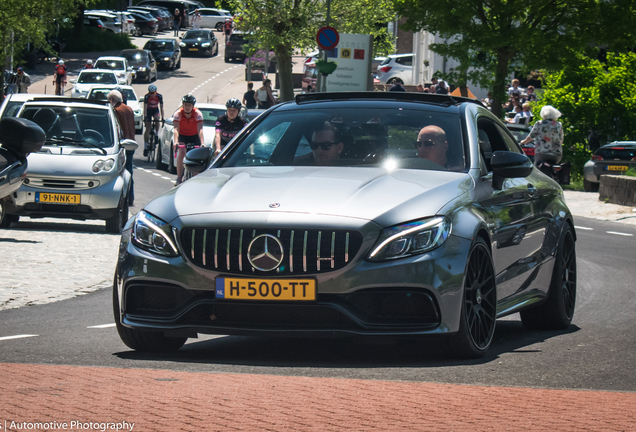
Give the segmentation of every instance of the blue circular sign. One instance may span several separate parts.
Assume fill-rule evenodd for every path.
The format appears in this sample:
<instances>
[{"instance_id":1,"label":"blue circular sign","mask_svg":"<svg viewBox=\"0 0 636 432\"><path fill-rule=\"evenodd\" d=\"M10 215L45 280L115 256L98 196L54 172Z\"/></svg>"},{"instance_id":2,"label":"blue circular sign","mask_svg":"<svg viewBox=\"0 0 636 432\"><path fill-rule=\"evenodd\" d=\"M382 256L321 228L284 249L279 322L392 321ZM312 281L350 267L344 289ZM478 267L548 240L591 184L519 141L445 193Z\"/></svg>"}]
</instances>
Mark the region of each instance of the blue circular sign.
<instances>
[{"instance_id":1,"label":"blue circular sign","mask_svg":"<svg viewBox=\"0 0 636 432\"><path fill-rule=\"evenodd\" d=\"M322 27L318 32L316 37L317 43L320 48L324 50L331 50L335 48L338 44L339 40L339 33L335 28L331 27Z\"/></svg>"}]
</instances>

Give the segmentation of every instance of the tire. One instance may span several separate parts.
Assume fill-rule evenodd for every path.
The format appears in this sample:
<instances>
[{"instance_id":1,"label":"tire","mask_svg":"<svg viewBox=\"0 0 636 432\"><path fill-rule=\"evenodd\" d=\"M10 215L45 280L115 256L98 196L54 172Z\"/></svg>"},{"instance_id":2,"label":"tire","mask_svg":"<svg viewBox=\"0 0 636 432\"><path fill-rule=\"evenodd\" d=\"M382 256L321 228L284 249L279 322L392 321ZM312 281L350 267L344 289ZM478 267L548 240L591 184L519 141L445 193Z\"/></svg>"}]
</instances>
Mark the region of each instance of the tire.
<instances>
[{"instance_id":1,"label":"tire","mask_svg":"<svg viewBox=\"0 0 636 432\"><path fill-rule=\"evenodd\" d=\"M177 68L180 69L181 67L181 57L180 57L178 62L177 64Z\"/></svg>"},{"instance_id":2,"label":"tire","mask_svg":"<svg viewBox=\"0 0 636 432\"><path fill-rule=\"evenodd\" d=\"M219 51L218 44L217 42L217 46L216 44L215 49L214 56L218 56Z\"/></svg>"},{"instance_id":3,"label":"tire","mask_svg":"<svg viewBox=\"0 0 636 432\"><path fill-rule=\"evenodd\" d=\"M106 231L109 233L120 234L125 224L128 220L128 216L129 206L127 196L126 198L122 197L122 198L115 214L110 218L106 220Z\"/></svg>"},{"instance_id":4,"label":"tire","mask_svg":"<svg viewBox=\"0 0 636 432\"><path fill-rule=\"evenodd\" d=\"M598 183L590 182L584 179L584 191L587 192L598 192L599 190L600 183Z\"/></svg>"},{"instance_id":5,"label":"tire","mask_svg":"<svg viewBox=\"0 0 636 432\"><path fill-rule=\"evenodd\" d=\"M162 161L162 149L160 144L157 144L156 148L155 165L155 166L157 170L165 170L166 166Z\"/></svg>"},{"instance_id":6,"label":"tire","mask_svg":"<svg viewBox=\"0 0 636 432\"><path fill-rule=\"evenodd\" d=\"M7 214L4 212L4 208L2 203L0 201L0 229L5 228L9 228L13 222L18 222L19 220L19 216L17 215L13 215Z\"/></svg>"},{"instance_id":7,"label":"tire","mask_svg":"<svg viewBox=\"0 0 636 432\"><path fill-rule=\"evenodd\" d=\"M170 155L169 159L168 172L171 174L176 174L177 172L176 166L174 164L174 153L172 149L173 149L173 144L171 141L170 150Z\"/></svg>"},{"instance_id":8,"label":"tire","mask_svg":"<svg viewBox=\"0 0 636 432\"><path fill-rule=\"evenodd\" d=\"M147 79L146 81L147 83L151 83L152 81L152 75L150 71L149 70Z\"/></svg>"},{"instance_id":9,"label":"tire","mask_svg":"<svg viewBox=\"0 0 636 432\"><path fill-rule=\"evenodd\" d=\"M574 236L571 228L567 223L562 232L555 259L554 267L547 298L541 305L520 312L520 316L524 326L531 329L552 330L564 330L570 327L574 312L576 297L576 256Z\"/></svg>"},{"instance_id":10,"label":"tire","mask_svg":"<svg viewBox=\"0 0 636 432\"><path fill-rule=\"evenodd\" d=\"M216 28L217 31L222 32L223 28L223 23L219 22L220 23L217 23L215 28Z\"/></svg>"},{"instance_id":11,"label":"tire","mask_svg":"<svg viewBox=\"0 0 636 432\"><path fill-rule=\"evenodd\" d=\"M155 134L152 134L150 139L152 140L153 144L150 149L148 153L148 162L152 162L155 161L156 150L158 145L158 137L155 132Z\"/></svg>"},{"instance_id":12,"label":"tire","mask_svg":"<svg viewBox=\"0 0 636 432\"><path fill-rule=\"evenodd\" d=\"M457 358L466 359L483 357L492 343L494 336L496 321L496 310L497 298L494 268L490 249L485 241L481 238L477 238L469 253L466 267L459 330L457 334L448 340L450 353Z\"/></svg>"},{"instance_id":13,"label":"tire","mask_svg":"<svg viewBox=\"0 0 636 432\"><path fill-rule=\"evenodd\" d=\"M117 331L123 343L130 348L136 351L157 352L172 352L176 351L183 346L187 339L184 337L177 337L173 338L167 337L161 332L154 332L131 329L125 327L120 323L120 317L119 300L116 279L113 285L113 310Z\"/></svg>"},{"instance_id":14,"label":"tire","mask_svg":"<svg viewBox=\"0 0 636 432\"><path fill-rule=\"evenodd\" d=\"M230 63L230 59L231 61L230 57L226 56L224 58L225 63Z\"/></svg>"}]
</instances>

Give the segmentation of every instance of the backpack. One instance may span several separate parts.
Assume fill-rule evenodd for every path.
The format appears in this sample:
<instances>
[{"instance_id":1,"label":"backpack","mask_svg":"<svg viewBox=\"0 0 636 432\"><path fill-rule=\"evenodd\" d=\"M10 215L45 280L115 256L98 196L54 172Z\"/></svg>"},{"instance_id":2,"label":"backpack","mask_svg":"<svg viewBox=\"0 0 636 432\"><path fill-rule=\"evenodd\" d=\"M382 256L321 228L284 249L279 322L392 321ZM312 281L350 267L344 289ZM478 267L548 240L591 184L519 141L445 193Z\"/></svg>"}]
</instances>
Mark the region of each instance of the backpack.
<instances>
[{"instance_id":1,"label":"backpack","mask_svg":"<svg viewBox=\"0 0 636 432\"><path fill-rule=\"evenodd\" d=\"M59 65L57 66L56 67L56 71L58 75L65 75L66 71L66 67L65 69L64 65Z\"/></svg>"}]
</instances>

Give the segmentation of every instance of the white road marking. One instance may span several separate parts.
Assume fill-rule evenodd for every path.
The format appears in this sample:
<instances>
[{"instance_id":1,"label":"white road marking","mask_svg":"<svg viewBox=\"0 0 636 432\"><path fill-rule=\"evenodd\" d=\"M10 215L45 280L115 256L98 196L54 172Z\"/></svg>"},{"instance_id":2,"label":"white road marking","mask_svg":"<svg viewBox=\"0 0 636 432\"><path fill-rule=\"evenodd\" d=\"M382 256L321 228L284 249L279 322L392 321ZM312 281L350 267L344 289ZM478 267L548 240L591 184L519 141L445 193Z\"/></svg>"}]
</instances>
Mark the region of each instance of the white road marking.
<instances>
[{"instance_id":1,"label":"white road marking","mask_svg":"<svg viewBox=\"0 0 636 432\"><path fill-rule=\"evenodd\" d=\"M0 337L0 341L7 340L17 339L22 338L36 337L40 335L28 334L24 334L22 335L18 335L10 336Z\"/></svg>"},{"instance_id":2,"label":"white road marking","mask_svg":"<svg viewBox=\"0 0 636 432\"><path fill-rule=\"evenodd\" d=\"M575 226L575 229L586 230L593 230L593 228L587 227Z\"/></svg>"},{"instance_id":3,"label":"white road marking","mask_svg":"<svg viewBox=\"0 0 636 432\"><path fill-rule=\"evenodd\" d=\"M173 181L173 179L163 176L161 178L166 180Z\"/></svg>"},{"instance_id":4,"label":"white road marking","mask_svg":"<svg viewBox=\"0 0 636 432\"><path fill-rule=\"evenodd\" d=\"M624 236L633 236L633 234L628 233L624 233L611 231L607 231L608 234L612 234Z\"/></svg>"},{"instance_id":5,"label":"white road marking","mask_svg":"<svg viewBox=\"0 0 636 432\"><path fill-rule=\"evenodd\" d=\"M154 172L150 172L154 175L157 176L162 176L162 174Z\"/></svg>"},{"instance_id":6,"label":"white road marking","mask_svg":"<svg viewBox=\"0 0 636 432\"><path fill-rule=\"evenodd\" d=\"M114 323L109 323L111 324L106 324L91 326L86 327L89 328L93 328L98 329L114 327L117 325Z\"/></svg>"}]
</instances>

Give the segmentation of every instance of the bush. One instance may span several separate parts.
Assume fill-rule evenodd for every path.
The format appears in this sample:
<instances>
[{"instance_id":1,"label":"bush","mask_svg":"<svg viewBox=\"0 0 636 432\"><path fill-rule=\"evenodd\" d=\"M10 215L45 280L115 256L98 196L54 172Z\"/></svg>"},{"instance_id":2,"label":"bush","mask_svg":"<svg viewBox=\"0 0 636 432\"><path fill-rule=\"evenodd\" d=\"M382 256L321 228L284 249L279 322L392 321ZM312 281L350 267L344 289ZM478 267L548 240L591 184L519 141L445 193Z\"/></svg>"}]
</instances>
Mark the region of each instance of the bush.
<instances>
[{"instance_id":1,"label":"bush","mask_svg":"<svg viewBox=\"0 0 636 432\"><path fill-rule=\"evenodd\" d=\"M93 27L84 27L81 38L76 38L73 34L73 29L66 29L61 31L61 37L66 40L66 44L64 52L94 52L111 51L132 48L136 47L133 45L128 34L121 35L108 31L103 31Z\"/></svg>"}]
</instances>

